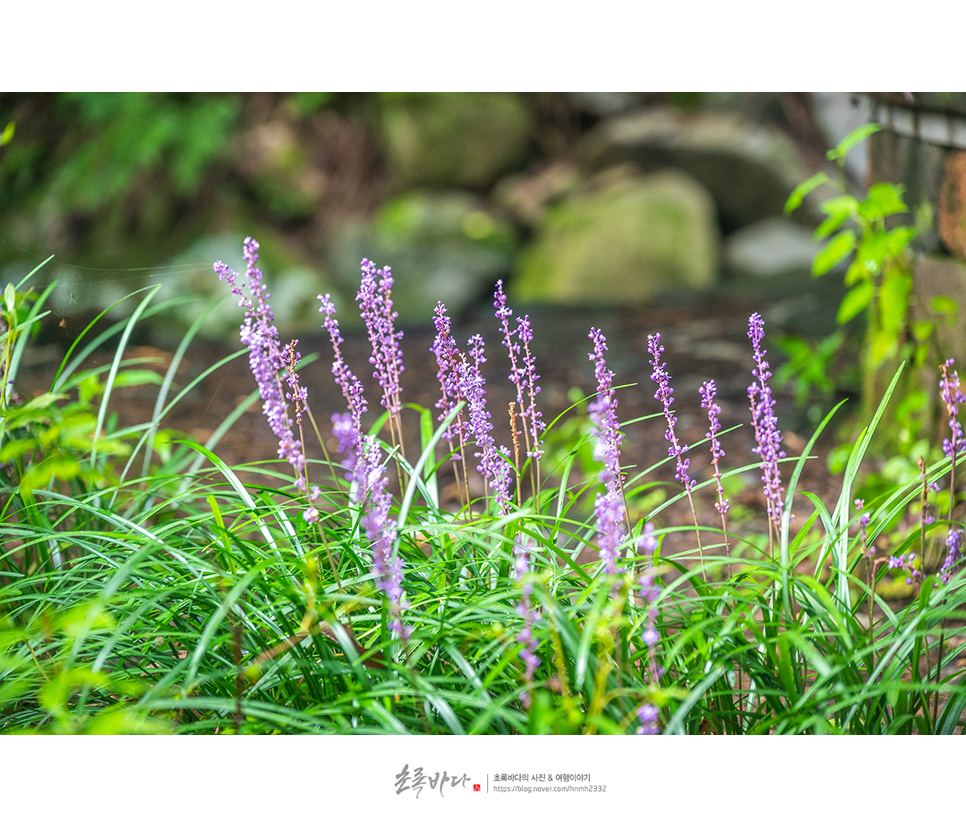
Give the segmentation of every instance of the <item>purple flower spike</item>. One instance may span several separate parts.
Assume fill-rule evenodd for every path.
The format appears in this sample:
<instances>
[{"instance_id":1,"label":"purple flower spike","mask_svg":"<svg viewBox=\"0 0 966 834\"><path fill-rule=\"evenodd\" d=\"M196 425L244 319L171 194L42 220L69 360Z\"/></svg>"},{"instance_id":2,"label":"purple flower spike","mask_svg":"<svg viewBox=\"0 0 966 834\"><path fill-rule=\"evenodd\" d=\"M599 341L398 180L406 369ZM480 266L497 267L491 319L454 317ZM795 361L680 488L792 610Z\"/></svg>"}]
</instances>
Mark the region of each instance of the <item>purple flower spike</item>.
<instances>
[{"instance_id":1,"label":"purple flower spike","mask_svg":"<svg viewBox=\"0 0 966 834\"><path fill-rule=\"evenodd\" d=\"M626 537L624 530L624 507L620 461L622 435L616 412L617 400L613 386L613 375L607 366L604 353L607 349L606 339L599 329L593 327L589 334L594 346L593 351L587 355L595 364L595 376L598 382L597 397L588 407L591 423L591 434L596 438L595 459L603 462L604 468L599 477L606 488L605 492L596 494L595 503L598 547L605 575L614 576L622 571L618 563L620 551Z\"/></svg>"},{"instance_id":2,"label":"purple flower spike","mask_svg":"<svg viewBox=\"0 0 966 834\"><path fill-rule=\"evenodd\" d=\"M343 358L340 346L344 340L341 336L338 322L335 317L336 310L330 294L317 296L321 304L319 311L325 315L324 327L328 331L333 348L335 359L332 366L332 372L341 389L349 407L350 413L357 433L361 438L362 430L361 416L367 409L367 402L365 398L362 383L348 367Z\"/></svg>"},{"instance_id":3,"label":"purple flower spike","mask_svg":"<svg viewBox=\"0 0 966 834\"><path fill-rule=\"evenodd\" d=\"M638 549L646 556L653 557L657 549L659 542L655 534L655 525L649 521L644 524L642 532L637 545Z\"/></svg>"},{"instance_id":4,"label":"purple flower spike","mask_svg":"<svg viewBox=\"0 0 966 834\"><path fill-rule=\"evenodd\" d=\"M542 420L542 413L536 409L535 396L542 390L536 383L540 377L536 372L530 346L533 336L529 315L517 319L517 328L511 330L509 323L513 311L507 307L507 300L501 279L497 284L494 298L495 316L500 321L504 337L503 344L507 347L511 368L509 379L516 386L518 403L528 452L528 456L538 459L542 456L541 436L546 427ZM514 335L520 340L515 342Z\"/></svg>"},{"instance_id":5,"label":"purple flower spike","mask_svg":"<svg viewBox=\"0 0 966 834\"><path fill-rule=\"evenodd\" d=\"M730 502L724 498L724 493L719 465L720 459L725 456L718 435L721 429L721 425L718 417L723 409L715 402L716 388L714 379L706 382L698 389L701 396L701 405L708 414L710 431L705 435L710 441L711 458L716 480L718 499L714 506L723 519L730 507Z\"/></svg>"},{"instance_id":6,"label":"purple flower spike","mask_svg":"<svg viewBox=\"0 0 966 834\"><path fill-rule=\"evenodd\" d=\"M375 264L367 259L361 261L362 279L356 298L362 318L366 325L372 351L370 362L374 367L373 375L379 382L383 390L381 403L392 415L398 415L401 409L401 395L400 374L404 369L400 344L404 333L395 331L394 323L399 314L394 311L391 296L393 281L389 265L377 270Z\"/></svg>"},{"instance_id":7,"label":"purple flower spike","mask_svg":"<svg viewBox=\"0 0 966 834\"><path fill-rule=\"evenodd\" d=\"M621 572L618 562L620 550L625 538L623 529L624 511L622 496L618 490L609 488L606 492L597 494L594 507L597 524L599 553L605 575L613 576Z\"/></svg>"},{"instance_id":8,"label":"purple flower spike","mask_svg":"<svg viewBox=\"0 0 966 834\"><path fill-rule=\"evenodd\" d=\"M250 367L263 403L263 412L271 429L278 439L278 457L289 462L296 471L296 486L304 489L305 458L303 454L301 441L295 437L286 399L295 399L297 416L305 406L305 389L299 386L295 365L299 358L293 344L285 349L281 348L267 289L262 272L257 266L259 243L250 237L244 240L243 252L247 263L248 295L237 284L237 274L220 261L214 264L214 269L220 279L227 283L239 306L245 310L244 321L240 329L241 342L248 348ZM284 381L286 377L293 394L285 395Z\"/></svg>"},{"instance_id":9,"label":"purple flower spike","mask_svg":"<svg viewBox=\"0 0 966 834\"><path fill-rule=\"evenodd\" d=\"M949 417L948 424L951 430L951 438L944 438L942 442L943 450L946 456L952 458L966 452L966 437L958 417L959 411L959 405L966 401L966 397L960 389L958 371L949 372L954 363L954 359L949 359L939 367L943 376L940 382L941 399L945 403Z\"/></svg>"},{"instance_id":10,"label":"purple flower spike","mask_svg":"<svg viewBox=\"0 0 966 834\"><path fill-rule=\"evenodd\" d=\"M925 574L921 569L916 567L916 554L913 552L903 555L895 555L890 556L887 564L890 569L905 569L909 570L911 575L906 580L906 584L912 585L914 581L920 582L925 578Z\"/></svg>"},{"instance_id":11,"label":"purple flower spike","mask_svg":"<svg viewBox=\"0 0 966 834\"><path fill-rule=\"evenodd\" d=\"M752 340L756 369L752 372L756 379L748 388L752 421L757 446L752 450L761 458L762 480L768 515L777 528L783 509L783 491L778 464L785 454L780 448L782 436L777 427L777 420L774 410L775 402L767 382L771 375L768 362L764 359L766 352L760 347L765 334L763 320L759 313L754 313L749 319L748 337Z\"/></svg>"},{"instance_id":12,"label":"purple flower spike","mask_svg":"<svg viewBox=\"0 0 966 834\"><path fill-rule=\"evenodd\" d=\"M647 648L648 656L648 669L652 683L657 683L661 673L657 660L656 647L660 638L657 626L658 611L656 603L660 595L660 590L657 584L652 569L642 570L638 578L638 594L642 605L646 607L646 624L641 634L641 640ZM645 556L653 557L658 545L653 523L647 522L638 543L639 548Z\"/></svg>"},{"instance_id":13,"label":"purple flower spike","mask_svg":"<svg viewBox=\"0 0 966 834\"><path fill-rule=\"evenodd\" d=\"M497 448L492 435L493 427L490 414L486 408L485 381L479 367L485 361L482 339L478 335L471 340L471 355L474 359L475 365L464 360L458 370L458 382L461 398L466 400L469 414L469 429L478 448L476 455L479 459L478 469L483 476L500 509L501 514L509 513L512 476L511 467L507 460L510 451Z\"/></svg>"},{"instance_id":14,"label":"purple flower spike","mask_svg":"<svg viewBox=\"0 0 966 834\"><path fill-rule=\"evenodd\" d=\"M637 715L642 725L637 729L636 734L641 735L655 735L659 733L659 724L658 726L659 710L654 704L646 703L637 709Z\"/></svg>"},{"instance_id":15,"label":"purple flower spike","mask_svg":"<svg viewBox=\"0 0 966 834\"><path fill-rule=\"evenodd\" d=\"M606 339L599 329L593 327L589 334L595 349L587 355L595 364L595 374L598 384L596 400L588 405L588 410L591 421L591 433L596 439L594 459L604 463L604 470L601 474L601 481L610 488L612 484L619 488L622 482L619 460L621 444L623 438L616 412L618 402L613 386L613 374L608 368L603 353L608 350Z\"/></svg>"},{"instance_id":16,"label":"purple flower spike","mask_svg":"<svg viewBox=\"0 0 966 834\"><path fill-rule=\"evenodd\" d=\"M648 335L648 350L652 357L651 363L653 368L651 379L658 385L658 390L653 397L662 403L665 418L668 428L664 436L669 443L668 456L676 459L675 477L690 494L697 482L689 476L689 468L690 460L683 457L689 450L688 445L679 443L674 428L678 419L670 412L673 401L673 390L670 386L670 376L666 369L666 363L661 363L660 358L665 348L660 343L661 334Z\"/></svg>"},{"instance_id":17,"label":"purple flower spike","mask_svg":"<svg viewBox=\"0 0 966 834\"><path fill-rule=\"evenodd\" d=\"M436 329L432 350L437 362L437 375L441 390L441 397L435 405L439 411L438 421L442 422L454 407L464 399L461 389L459 369L462 360L452 333L452 325L444 304L439 302L434 311L434 322ZM448 441L452 441L455 435L461 445L465 440L463 417L459 414L454 422L445 431L443 437Z\"/></svg>"},{"instance_id":18,"label":"purple flower spike","mask_svg":"<svg viewBox=\"0 0 966 834\"><path fill-rule=\"evenodd\" d=\"M861 514L859 518L860 535L860 539L864 556L870 565L873 555L875 554L876 548L868 543L867 536L867 529L871 519L869 512L864 512L864 501L856 498L855 503L856 510Z\"/></svg>"},{"instance_id":19,"label":"purple flower spike","mask_svg":"<svg viewBox=\"0 0 966 834\"><path fill-rule=\"evenodd\" d=\"M943 584L948 584L951 580L953 572L963 559L962 547L963 539L963 531L960 529L950 529L948 533L946 542L948 551L940 572L940 578Z\"/></svg>"},{"instance_id":20,"label":"purple flower spike","mask_svg":"<svg viewBox=\"0 0 966 834\"><path fill-rule=\"evenodd\" d=\"M535 669L541 664L535 653L539 643L533 632L534 625L540 614L534 610L531 599L533 588L532 582L526 581L531 569L530 562L532 542L525 540L523 534L518 534L515 540L514 553L516 558L515 573L516 581L521 587L521 599L516 608L524 623L524 628L516 635L516 641L522 644L520 656L524 661L527 690L521 694L521 701L525 707L529 707L531 702L529 690Z\"/></svg>"},{"instance_id":21,"label":"purple flower spike","mask_svg":"<svg viewBox=\"0 0 966 834\"><path fill-rule=\"evenodd\" d=\"M385 593L390 605L390 628L403 639L408 639L409 630L402 625L401 613L408 608L402 586L404 563L401 557L392 555L397 530L389 517L391 502L381 447L376 437L361 436L356 429L352 415L333 414L333 433L338 443L338 450L350 479L350 499L362 509L362 527L372 546L373 570L377 578L377 588Z\"/></svg>"},{"instance_id":22,"label":"purple flower spike","mask_svg":"<svg viewBox=\"0 0 966 834\"><path fill-rule=\"evenodd\" d=\"M528 454L532 457L538 459L542 456L541 436L546 427L542 419L542 413L536 409L535 400L536 394L540 393L541 389L535 382L540 378L535 370L534 361L530 348L533 337L529 316L517 319L518 325L517 331L523 351L523 370L528 398L526 413L529 422L532 439L532 449ZM522 404L518 385L518 402Z\"/></svg>"}]
</instances>

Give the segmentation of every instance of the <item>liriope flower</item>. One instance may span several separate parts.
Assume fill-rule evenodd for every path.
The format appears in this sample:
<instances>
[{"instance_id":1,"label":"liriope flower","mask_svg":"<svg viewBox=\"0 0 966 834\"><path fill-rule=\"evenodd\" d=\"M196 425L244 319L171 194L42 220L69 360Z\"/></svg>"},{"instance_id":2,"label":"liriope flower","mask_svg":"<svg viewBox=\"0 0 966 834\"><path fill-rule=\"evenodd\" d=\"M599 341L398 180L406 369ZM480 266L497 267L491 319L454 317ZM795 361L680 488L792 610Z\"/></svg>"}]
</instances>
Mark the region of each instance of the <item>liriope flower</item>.
<instances>
[{"instance_id":1,"label":"liriope flower","mask_svg":"<svg viewBox=\"0 0 966 834\"><path fill-rule=\"evenodd\" d=\"M501 322L504 346L508 349L511 370L508 378L516 387L517 397L528 456L538 459L542 456L541 434L545 429L541 412L536 409L535 398L541 389L536 383L539 378L530 349L533 336L529 315L516 319L517 327L512 330L509 323L513 310L507 307L507 299L503 289L503 281L498 280L494 296L495 317Z\"/></svg>"},{"instance_id":2,"label":"liriope flower","mask_svg":"<svg viewBox=\"0 0 966 834\"><path fill-rule=\"evenodd\" d=\"M531 702L530 689L534 671L541 663L535 652L539 642L533 632L535 622L539 617L539 613L534 610L531 598L533 590L532 581L526 580L531 570L530 558L532 543L520 533L516 536L514 544L515 566L515 578L521 589L521 598L515 609L524 621L524 628L516 635L516 641L522 645L520 655L525 665L525 681L528 688L519 696L524 706L529 707Z\"/></svg>"},{"instance_id":3,"label":"liriope flower","mask_svg":"<svg viewBox=\"0 0 966 834\"><path fill-rule=\"evenodd\" d=\"M470 342L470 353L473 363L463 360L457 369L459 395L467 404L469 430L478 449L475 454L479 459L478 468L503 514L509 511L511 499L512 469L507 459L509 450L498 448L493 438L491 416L486 406L485 381L480 367L485 361L482 338L476 335Z\"/></svg>"},{"instance_id":4,"label":"liriope flower","mask_svg":"<svg viewBox=\"0 0 966 834\"><path fill-rule=\"evenodd\" d=\"M648 350L652 357L651 363L653 370L650 378L659 386L654 398L661 402L667 426L665 437L669 444L668 456L676 459L675 477L685 488L689 494L697 482L689 476L689 468L690 460L683 457L689 450L688 446L679 442L675 432L677 418L671 411L673 389L670 385L670 376L666 369L666 363L661 363L660 359L665 347L660 343L661 335L657 333L648 336Z\"/></svg>"},{"instance_id":5,"label":"liriope flower","mask_svg":"<svg viewBox=\"0 0 966 834\"><path fill-rule=\"evenodd\" d=\"M335 317L336 309L330 294L317 296L321 304L319 311L325 315L324 326L329 334L335 357L332 366L332 372L341 389L346 400L356 433L360 438L362 435L362 414L368 409L362 384L345 362L340 347L344 340L341 335L338 321Z\"/></svg>"},{"instance_id":6,"label":"liriope flower","mask_svg":"<svg viewBox=\"0 0 966 834\"><path fill-rule=\"evenodd\" d=\"M957 528L953 528L948 531L946 542L947 546L947 555L941 568L940 573L940 578L943 584L948 584L951 580L953 572L963 559L962 547L963 539L963 530Z\"/></svg>"},{"instance_id":7,"label":"liriope flower","mask_svg":"<svg viewBox=\"0 0 966 834\"><path fill-rule=\"evenodd\" d=\"M333 434L338 444L338 450L350 480L350 499L361 507L362 515L362 528L372 545L372 562L378 588L386 594L390 607L390 627L400 638L407 639L410 631L402 624L401 613L408 608L408 602L404 597L402 581L405 566L402 558L393 552L397 534L395 525L390 518L391 500L381 447L377 438L358 434L351 414L334 414L332 418Z\"/></svg>"},{"instance_id":8,"label":"liriope flower","mask_svg":"<svg viewBox=\"0 0 966 834\"><path fill-rule=\"evenodd\" d=\"M966 437L958 417L960 405L966 401L966 397L960 389L958 371L950 371L954 363L954 359L949 359L940 366L942 377L939 383L941 398L946 406L949 419L948 424L951 430L951 437L943 439L942 446L945 456L952 458L966 452Z\"/></svg>"},{"instance_id":9,"label":"liriope flower","mask_svg":"<svg viewBox=\"0 0 966 834\"><path fill-rule=\"evenodd\" d=\"M374 366L373 375L381 385L383 392L381 403L393 416L398 415L401 409L401 392L400 375L403 370L401 343L403 332L395 330L395 323L398 313L394 311L391 296L393 279L389 265L377 270L374 263L367 259L361 261L362 278L359 290L356 297L362 318L366 326L372 350L369 362Z\"/></svg>"},{"instance_id":10,"label":"liriope flower","mask_svg":"<svg viewBox=\"0 0 966 834\"><path fill-rule=\"evenodd\" d=\"M601 475L602 482L609 487L612 483L618 489L623 482L619 463L621 443L623 438L616 412L618 402L613 385L613 374L607 366L604 354L608 349L605 336L598 328L592 328L589 335L593 343L593 350L587 357L595 363L595 377L597 381L597 397L587 406L591 422L591 435L596 439L594 459L604 464L604 471Z\"/></svg>"},{"instance_id":11,"label":"liriope flower","mask_svg":"<svg viewBox=\"0 0 966 834\"><path fill-rule=\"evenodd\" d=\"M780 448L782 436L777 427L777 418L774 411L775 404L770 387L767 382L771 375L768 362L764 358L767 352L761 348L764 332L763 318L755 312L749 319L748 336L752 342L756 366L753 374L757 380L748 387L752 422L757 446L752 450L761 458L761 478L768 515L777 528L783 509L783 489L778 464L786 453Z\"/></svg>"},{"instance_id":12,"label":"liriope flower","mask_svg":"<svg viewBox=\"0 0 966 834\"><path fill-rule=\"evenodd\" d=\"M604 353L607 349L606 339L599 329L593 327L589 334L594 346L588 356L595 364L595 376L598 382L597 397L588 406L591 423L591 433L596 439L594 457L605 465L600 478L605 487L605 491L596 495L594 507L597 525L597 540L604 573L610 576L620 573L619 554L626 537L624 529L624 505L620 464L620 451L623 435L620 430L616 412L617 400L613 386L613 375L607 366Z\"/></svg>"},{"instance_id":13,"label":"liriope flower","mask_svg":"<svg viewBox=\"0 0 966 834\"><path fill-rule=\"evenodd\" d=\"M658 613L656 603L660 593L651 570L643 569L638 578L638 593L641 604L646 607L646 623L640 638L647 648L648 656L648 669L652 685L657 685L662 671L657 661L656 647L660 638L657 628L657 619ZM640 735L653 735L659 732L659 710L653 703L645 702L638 707L637 714L640 724L636 732ZM652 558L658 545L653 522L646 522L638 542L638 548L643 555Z\"/></svg>"},{"instance_id":14,"label":"liriope flower","mask_svg":"<svg viewBox=\"0 0 966 834\"><path fill-rule=\"evenodd\" d=\"M710 451L716 482L718 499L715 504L715 508L721 516L723 524L725 516L730 507L730 502L725 498L719 464L720 459L725 456L718 435L722 427L718 418L722 410L715 400L716 392L715 380L705 381L699 389L702 398L701 403L709 417L709 431L705 435L710 441Z\"/></svg>"},{"instance_id":15,"label":"liriope flower","mask_svg":"<svg viewBox=\"0 0 966 834\"><path fill-rule=\"evenodd\" d=\"M250 369L257 384L267 422L278 440L278 457L289 462L296 472L296 486L301 489L305 488L304 473L306 463L300 439L295 437L292 420L288 410L287 399L295 398L297 411L304 405L305 389L299 385L294 366L298 358L293 342L286 350L281 347L263 274L257 265L259 243L250 236L244 240L243 252L246 261L247 295L237 283L237 274L220 261L214 263L214 269L219 278L227 283L238 305L246 312L240 330L240 341L248 348ZM286 376L293 393L286 396L284 385Z\"/></svg>"},{"instance_id":16,"label":"liriope flower","mask_svg":"<svg viewBox=\"0 0 966 834\"><path fill-rule=\"evenodd\" d=\"M442 422L455 406L464 399L462 395L459 370L462 359L452 333L452 325L444 304L439 302L434 311L434 322L436 329L432 350L437 362L437 377L440 384L441 396L435 405L439 411L438 421ZM455 421L445 430L443 436L448 442L456 438L461 446L466 438L462 414L458 414Z\"/></svg>"}]
</instances>

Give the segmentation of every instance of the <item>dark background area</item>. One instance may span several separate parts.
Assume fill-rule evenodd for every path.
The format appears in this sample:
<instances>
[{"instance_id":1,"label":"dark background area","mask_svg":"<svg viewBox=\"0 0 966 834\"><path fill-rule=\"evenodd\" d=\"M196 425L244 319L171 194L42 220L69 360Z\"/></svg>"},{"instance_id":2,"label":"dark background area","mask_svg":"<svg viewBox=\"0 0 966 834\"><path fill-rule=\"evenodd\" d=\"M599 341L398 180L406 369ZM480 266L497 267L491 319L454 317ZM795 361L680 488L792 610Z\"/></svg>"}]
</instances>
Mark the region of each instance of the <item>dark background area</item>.
<instances>
[{"instance_id":1,"label":"dark background area","mask_svg":"<svg viewBox=\"0 0 966 834\"><path fill-rule=\"evenodd\" d=\"M768 298L800 289L804 298L816 290L804 280L812 253L807 240L816 218L807 208L783 218L783 200L799 180L825 165L824 151L864 117L863 103L848 94L770 93L251 93L5 93L0 95L0 127L13 122L15 134L0 151L0 276L10 281L53 253L43 278L60 282L53 301L68 323L109 305L138 286L161 282L164 296L199 294L209 300L222 293L209 269L218 258L241 270L241 241L250 233L262 243L262 264L272 277L279 322L303 333L319 327L313 301L319 292L333 291L342 308L352 303L361 257L393 265L402 319L427 324L435 300L442 298L456 316L467 316L489 297L496 278L506 280L511 300L576 308L640 309L651 302L739 294ZM231 312L224 321L215 316L208 333L231 337ZM800 328L824 328L818 309L818 323L796 315ZM192 322L202 307L187 305L180 321ZM580 252L567 251L558 240L579 240ZM860 148L854 175L863 178Z\"/></svg>"}]
</instances>

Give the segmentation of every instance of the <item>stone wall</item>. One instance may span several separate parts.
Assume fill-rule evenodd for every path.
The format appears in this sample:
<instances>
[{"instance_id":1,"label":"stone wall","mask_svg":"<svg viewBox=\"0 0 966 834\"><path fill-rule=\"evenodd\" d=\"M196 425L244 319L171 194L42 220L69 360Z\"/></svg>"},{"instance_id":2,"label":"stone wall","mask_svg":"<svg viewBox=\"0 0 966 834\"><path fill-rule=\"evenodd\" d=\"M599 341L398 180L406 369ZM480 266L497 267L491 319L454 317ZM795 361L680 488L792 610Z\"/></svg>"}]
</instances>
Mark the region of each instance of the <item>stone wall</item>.
<instances>
[{"instance_id":1,"label":"stone wall","mask_svg":"<svg viewBox=\"0 0 966 834\"><path fill-rule=\"evenodd\" d=\"M919 230L916 245L919 252L914 265L914 284L916 296L914 315L917 319L930 319L936 324L940 351L966 363L966 327L963 322L966 311L966 93L876 93L868 95L873 119L885 128L870 138L870 173L873 180L902 183L906 186L906 201L911 211L905 222L914 223ZM959 310L951 314L933 309L932 300L938 296L956 301Z\"/></svg>"}]
</instances>

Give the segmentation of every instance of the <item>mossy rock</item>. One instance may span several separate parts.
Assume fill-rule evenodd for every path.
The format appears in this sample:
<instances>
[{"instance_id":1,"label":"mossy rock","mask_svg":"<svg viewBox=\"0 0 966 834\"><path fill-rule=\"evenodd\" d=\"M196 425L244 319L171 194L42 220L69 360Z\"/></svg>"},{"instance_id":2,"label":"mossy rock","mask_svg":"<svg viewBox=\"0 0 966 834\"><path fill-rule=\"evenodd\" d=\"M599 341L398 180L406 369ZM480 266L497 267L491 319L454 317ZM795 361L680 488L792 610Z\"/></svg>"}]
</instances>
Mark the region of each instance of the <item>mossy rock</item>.
<instances>
[{"instance_id":1,"label":"mossy rock","mask_svg":"<svg viewBox=\"0 0 966 834\"><path fill-rule=\"evenodd\" d=\"M530 134L530 114L522 100L512 93L414 93L410 94L386 94L382 99L382 136L385 155L394 176L405 185L437 185L482 189L488 187L502 174L517 167L525 158Z\"/></svg>"},{"instance_id":2,"label":"mossy rock","mask_svg":"<svg viewBox=\"0 0 966 834\"><path fill-rule=\"evenodd\" d=\"M616 164L632 162L646 171L673 168L683 171L703 185L714 198L722 227L730 232L770 216L781 216L788 194L810 174L793 139L771 125L754 123L732 112L691 112L673 108L653 108L606 118L580 140L583 161L596 171Z\"/></svg>"},{"instance_id":3,"label":"mossy rock","mask_svg":"<svg viewBox=\"0 0 966 834\"><path fill-rule=\"evenodd\" d=\"M433 192L415 191L390 201L371 219L347 222L335 237L330 256L334 280L345 298L354 298L359 285L361 259L368 258L381 266L389 264L394 277L393 300L401 321L429 325L437 301L443 301L452 315L457 316L474 304L497 279L509 273L517 248L515 228L475 195L464 192Z\"/></svg>"},{"instance_id":4,"label":"mossy rock","mask_svg":"<svg viewBox=\"0 0 966 834\"><path fill-rule=\"evenodd\" d=\"M620 307L645 303L662 295L706 289L714 284L718 271L719 237L714 205L709 195L699 184L679 172L667 171L648 176L620 175L601 188L572 196L548 211L533 243L523 252L513 285L515 297L524 302Z\"/></svg>"}]
</instances>

